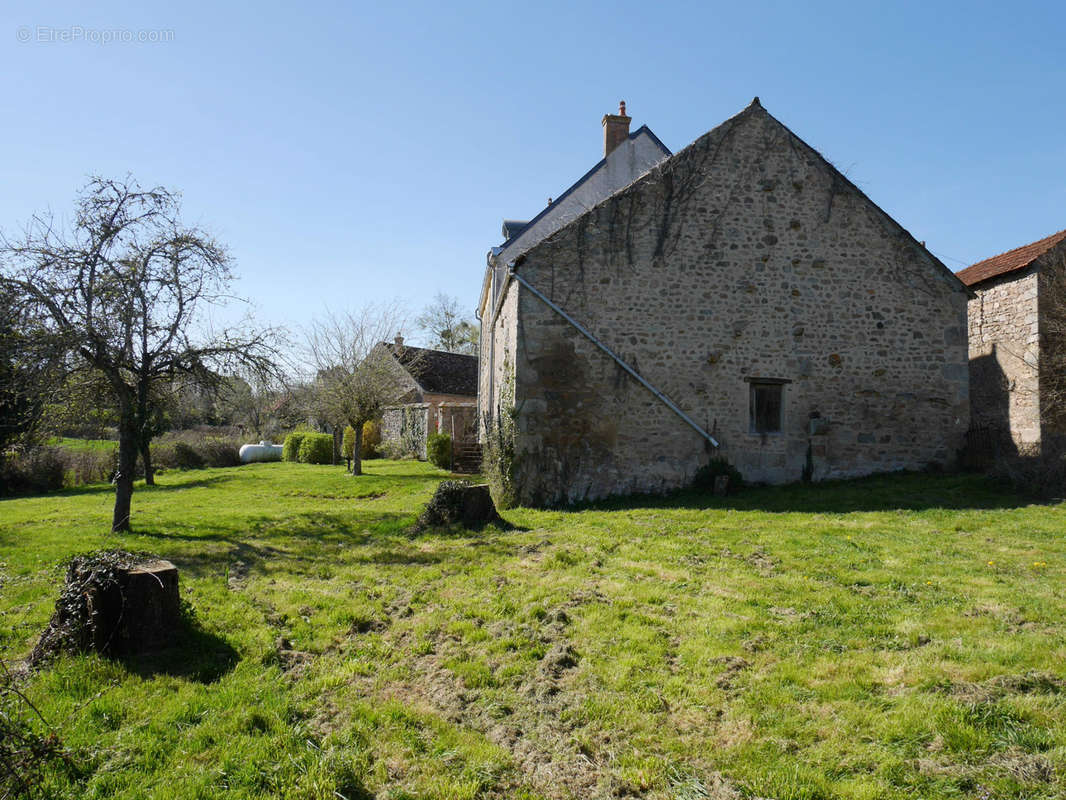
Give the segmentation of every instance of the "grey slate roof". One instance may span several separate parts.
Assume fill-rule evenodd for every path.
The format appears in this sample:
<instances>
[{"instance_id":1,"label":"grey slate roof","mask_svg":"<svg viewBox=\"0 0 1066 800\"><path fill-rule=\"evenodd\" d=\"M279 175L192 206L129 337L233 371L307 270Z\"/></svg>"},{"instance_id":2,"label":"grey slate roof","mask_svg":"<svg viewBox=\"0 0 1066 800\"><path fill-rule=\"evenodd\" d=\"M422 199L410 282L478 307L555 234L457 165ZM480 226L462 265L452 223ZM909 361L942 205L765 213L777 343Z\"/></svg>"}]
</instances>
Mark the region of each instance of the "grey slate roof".
<instances>
[{"instance_id":1,"label":"grey slate roof","mask_svg":"<svg viewBox=\"0 0 1066 800\"><path fill-rule=\"evenodd\" d=\"M507 248L511 240L521 233L523 229L537 222L560 202L582 185L601 169L605 166L608 157L604 156L600 161L548 205L530 221L522 223L512 220L504 220L504 231L505 241L498 247L501 252ZM653 143L662 151L665 156L669 157L673 154L646 124L628 135L628 139L632 140L643 134L647 134ZM511 230L508 237L508 223L522 226Z\"/></svg>"},{"instance_id":2,"label":"grey slate roof","mask_svg":"<svg viewBox=\"0 0 1066 800\"><path fill-rule=\"evenodd\" d=\"M411 376L423 392L433 393L467 395L475 398L477 394L477 381L478 359L474 356L403 345L398 352L392 344L381 343L389 349L397 360Z\"/></svg>"},{"instance_id":3,"label":"grey slate roof","mask_svg":"<svg viewBox=\"0 0 1066 800\"><path fill-rule=\"evenodd\" d=\"M525 228L530 223L527 221L504 219L502 227L502 234L506 240L511 238Z\"/></svg>"}]
</instances>

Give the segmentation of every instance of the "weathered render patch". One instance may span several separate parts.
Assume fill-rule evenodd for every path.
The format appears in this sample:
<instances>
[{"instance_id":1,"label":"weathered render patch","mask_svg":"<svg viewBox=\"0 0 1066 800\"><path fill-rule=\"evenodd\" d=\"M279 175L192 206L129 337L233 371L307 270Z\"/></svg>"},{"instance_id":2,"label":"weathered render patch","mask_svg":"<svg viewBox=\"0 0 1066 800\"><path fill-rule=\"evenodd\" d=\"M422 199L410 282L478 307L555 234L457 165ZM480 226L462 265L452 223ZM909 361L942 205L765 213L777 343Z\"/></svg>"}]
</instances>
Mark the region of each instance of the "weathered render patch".
<instances>
[{"instance_id":1,"label":"weathered render patch","mask_svg":"<svg viewBox=\"0 0 1066 800\"><path fill-rule=\"evenodd\" d=\"M530 250L514 269L608 346L721 442L718 451L537 297L510 281L507 290L518 297L504 304L484 341L511 346L518 426L514 470L520 503L543 506L634 492L656 492L684 485L712 455L725 456L750 480L775 482L842 477L953 462L969 423L965 286L816 153L755 104ZM482 391L492 391L487 366L494 356L482 353ZM754 398L769 404L753 415Z\"/></svg>"}]
</instances>

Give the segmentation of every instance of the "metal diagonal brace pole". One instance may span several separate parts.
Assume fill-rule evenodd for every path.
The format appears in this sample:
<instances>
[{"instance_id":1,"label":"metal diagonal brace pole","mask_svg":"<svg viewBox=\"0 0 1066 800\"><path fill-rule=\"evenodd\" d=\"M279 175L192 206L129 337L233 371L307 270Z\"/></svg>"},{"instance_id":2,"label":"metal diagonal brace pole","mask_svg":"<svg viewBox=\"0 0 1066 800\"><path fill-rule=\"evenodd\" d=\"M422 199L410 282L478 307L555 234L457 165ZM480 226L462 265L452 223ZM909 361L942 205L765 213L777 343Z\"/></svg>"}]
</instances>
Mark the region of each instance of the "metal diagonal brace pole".
<instances>
[{"instance_id":1,"label":"metal diagonal brace pole","mask_svg":"<svg viewBox=\"0 0 1066 800\"><path fill-rule=\"evenodd\" d=\"M698 433L715 447L719 447L719 442L683 411L668 397L643 377L588 330L559 306L533 286L526 280L512 269L508 273L510 277L516 280L598 347Z\"/></svg>"}]
</instances>

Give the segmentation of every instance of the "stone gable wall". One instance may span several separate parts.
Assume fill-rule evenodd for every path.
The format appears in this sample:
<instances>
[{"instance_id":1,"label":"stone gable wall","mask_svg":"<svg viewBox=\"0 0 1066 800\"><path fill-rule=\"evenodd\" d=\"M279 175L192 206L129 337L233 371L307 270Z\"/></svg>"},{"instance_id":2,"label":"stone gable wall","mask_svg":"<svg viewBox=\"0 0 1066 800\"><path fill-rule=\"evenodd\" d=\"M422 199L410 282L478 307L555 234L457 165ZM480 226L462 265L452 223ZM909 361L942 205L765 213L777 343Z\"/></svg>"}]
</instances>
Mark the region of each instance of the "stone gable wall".
<instances>
[{"instance_id":1,"label":"stone gable wall","mask_svg":"<svg viewBox=\"0 0 1066 800\"><path fill-rule=\"evenodd\" d=\"M974 287L975 297L969 301L969 347L971 390L971 413L974 426L992 430L1001 455L1039 453L1041 435L1039 377L1040 338L1039 323L1039 273L1034 267L1022 272L1010 274Z\"/></svg>"},{"instance_id":2,"label":"stone gable wall","mask_svg":"<svg viewBox=\"0 0 1066 800\"><path fill-rule=\"evenodd\" d=\"M521 503L543 505L635 492L655 492L683 486L712 455L725 456L751 481L794 482L807 473L815 480L952 463L969 423L965 288L917 244L768 114L753 106L530 251L516 270L583 324L721 441L717 451L571 326L526 289L517 289L517 303L507 306L490 338L514 331L514 379L518 426L514 473ZM784 425L781 434L750 433L750 382L753 377L784 380Z\"/></svg>"}]
</instances>

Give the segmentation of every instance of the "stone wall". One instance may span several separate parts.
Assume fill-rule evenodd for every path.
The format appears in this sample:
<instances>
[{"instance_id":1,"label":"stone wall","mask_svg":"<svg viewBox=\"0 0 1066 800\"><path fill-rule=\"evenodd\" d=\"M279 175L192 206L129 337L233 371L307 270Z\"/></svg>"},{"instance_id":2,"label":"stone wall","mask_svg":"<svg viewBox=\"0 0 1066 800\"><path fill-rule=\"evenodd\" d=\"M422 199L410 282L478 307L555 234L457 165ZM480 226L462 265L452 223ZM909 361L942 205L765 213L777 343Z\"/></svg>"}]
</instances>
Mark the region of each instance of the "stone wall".
<instances>
[{"instance_id":1,"label":"stone wall","mask_svg":"<svg viewBox=\"0 0 1066 800\"><path fill-rule=\"evenodd\" d=\"M1040 322L1041 370L1040 378L1041 422L1042 443L1055 437L1060 447L1066 445L1062 440L1066 435L1066 242L1062 242L1039 258L1037 264L1039 271L1039 294L1038 301Z\"/></svg>"},{"instance_id":2,"label":"stone wall","mask_svg":"<svg viewBox=\"0 0 1066 800\"><path fill-rule=\"evenodd\" d=\"M492 309L484 310L480 342L478 412L479 438L484 439L485 423L494 419L499 412L501 404L513 405L514 370L518 337L518 318L517 314L518 286L512 282L505 287L499 303L500 312L493 323Z\"/></svg>"},{"instance_id":3,"label":"stone wall","mask_svg":"<svg viewBox=\"0 0 1066 800\"><path fill-rule=\"evenodd\" d=\"M755 104L528 252L516 270L666 394L721 443L717 450L531 292L508 285L518 302L507 305L485 340L496 343L514 331L514 391L519 420L514 473L520 502L537 506L635 492L655 492L684 485L711 456L725 456L750 480L776 482L844 477L953 462L969 423L965 289L952 274L812 150ZM752 433L751 380L780 380L784 402L780 433Z\"/></svg>"},{"instance_id":4,"label":"stone wall","mask_svg":"<svg viewBox=\"0 0 1066 800\"><path fill-rule=\"evenodd\" d=\"M381 425L382 451L390 457L415 457L424 461L427 457L426 448L427 433L431 430L429 423L430 407L428 403L409 403L407 404L387 407L383 413Z\"/></svg>"},{"instance_id":5,"label":"stone wall","mask_svg":"<svg viewBox=\"0 0 1066 800\"><path fill-rule=\"evenodd\" d=\"M972 421L974 426L991 430L1000 455L1039 453L1041 436L1039 377L1040 333L1038 306L1039 274L1035 267L980 284L973 288L975 296L969 301L969 345Z\"/></svg>"}]
</instances>

